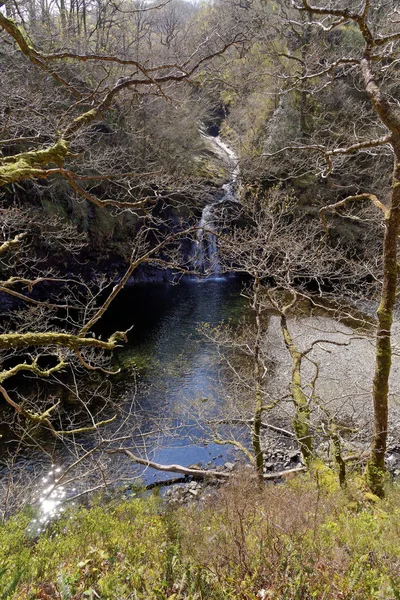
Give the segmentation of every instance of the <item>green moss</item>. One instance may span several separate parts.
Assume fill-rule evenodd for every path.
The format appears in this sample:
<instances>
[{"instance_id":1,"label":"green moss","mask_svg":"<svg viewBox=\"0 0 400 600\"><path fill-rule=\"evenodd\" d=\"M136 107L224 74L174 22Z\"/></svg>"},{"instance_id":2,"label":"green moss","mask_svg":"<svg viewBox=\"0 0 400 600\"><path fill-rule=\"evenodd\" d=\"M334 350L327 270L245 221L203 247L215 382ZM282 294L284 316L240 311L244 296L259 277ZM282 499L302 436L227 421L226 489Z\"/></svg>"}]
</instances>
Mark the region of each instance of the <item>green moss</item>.
<instances>
[{"instance_id":1,"label":"green moss","mask_svg":"<svg viewBox=\"0 0 400 600\"><path fill-rule=\"evenodd\" d=\"M364 498L365 500L376 504L379 503L380 499L379 497L374 494L370 493L371 492L367 492L364 494Z\"/></svg>"},{"instance_id":2,"label":"green moss","mask_svg":"<svg viewBox=\"0 0 400 600\"><path fill-rule=\"evenodd\" d=\"M77 126L80 127L84 124L86 123L90 123L94 118L96 118L98 112L97 109L92 109L77 117L73 122L73 126Z\"/></svg>"},{"instance_id":3,"label":"green moss","mask_svg":"<svg viewBox=\"0 0 400 600\"><path fill-rule=\"evenodd\" d=\"M68 144L64 139L60 139L52 146L46 149L21 153L17 155L0 159L0 186L26 179L43 178L49 176L42 167L48 168L52 163L58 166L62 166L68 153L69 148Z\"/></svg>"},{"instance_id":4,"label":"green moss","mask_svg":"<svg viewBox=\"0 0 400 600\"><path fill-rule=\"evenodd\" d=\"M365 475L366 482L369 488L374 495L382 499L385 495L385 491L389 481L389 475L387 471L377 467L371 459L368 462Z\"/></svg>"},{"instance_id":5,"label":"green moss","mask_svg":"<svg viewBox=\"0 0 400 600\"><path fill-rule=\"evenodd\" d=\"M339 481L337 475L331 468L326 465L322 461L318 459L313 459L310 464L310 472L311 476L315 478L319 487L326 493L333 493L339 490Z\"/></svg>"},{"instance_id":6,"label":"green moss","mask_svg":"<svg viewBox=\"0 0 400 600\"><path fill-rule=\"evenodd\" d=\"M207 157L202 156L196 159L195 167L192 174L196 177L202 178L212 182L218 185L222 185L227 179L227 172L224 167L217 163L217 161Z\"/></svg>"}]
</instances>

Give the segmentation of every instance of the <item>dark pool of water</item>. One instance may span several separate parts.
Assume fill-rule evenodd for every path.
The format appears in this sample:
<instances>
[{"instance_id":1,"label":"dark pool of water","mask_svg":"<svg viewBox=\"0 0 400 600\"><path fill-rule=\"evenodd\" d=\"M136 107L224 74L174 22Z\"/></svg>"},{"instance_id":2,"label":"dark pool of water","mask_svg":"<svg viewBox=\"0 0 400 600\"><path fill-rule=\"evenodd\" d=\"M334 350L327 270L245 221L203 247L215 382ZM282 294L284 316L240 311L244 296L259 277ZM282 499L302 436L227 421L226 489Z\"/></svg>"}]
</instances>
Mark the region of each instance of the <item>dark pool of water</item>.
<instances>
[{"instance_id":1,"label":"dark pool of water","mask_svg":"<svg viewBox=\"0 0 400 600\"><path fill-rule=\"evenodd\" d=\"M130 327L129 344L121 348L115 360L126 370L124 395L127 405L133 398L147 416L141 424L141 428L154 428L158 419L169 427L179 427L173 435L159 434L145 441L150 457L157 462L189 465L200 462L204 465L211 460L217 465L227 459L227 448L219 445L202 443L202 435L195 418L191 419L189 408L194 401L206 398L218 399L219 362L216 348L199 334L198 327L205 323L213 327L224 321L237 322L243 312L245 302L240 293L242 282L237 277L220 277L205 279L184 279L178 285L160 284L133 285L122 292L107 315L107 322L102 324L103 333L107 335L114 330L124 330ZM129 383L129 366L135 367L138 372L138 378ZM146 471L144 478L148 480L161 475Z\"/></svg>"}]
</instances>

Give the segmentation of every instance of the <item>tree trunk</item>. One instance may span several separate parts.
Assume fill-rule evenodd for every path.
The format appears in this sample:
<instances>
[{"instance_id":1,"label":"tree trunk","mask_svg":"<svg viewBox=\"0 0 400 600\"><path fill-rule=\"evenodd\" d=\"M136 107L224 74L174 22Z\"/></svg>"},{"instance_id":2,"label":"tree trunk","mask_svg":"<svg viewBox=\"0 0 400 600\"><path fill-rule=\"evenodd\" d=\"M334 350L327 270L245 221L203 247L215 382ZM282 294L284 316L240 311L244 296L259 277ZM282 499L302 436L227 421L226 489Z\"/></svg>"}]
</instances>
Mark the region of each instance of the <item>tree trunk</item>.
<instances>
[{"instance_id":1,"label":"tree trunk","mask_svg":"<svg viewBox=\"0 0 400 600\"><path fill-rule=\"evenodd\" d=\"M396 158L393 178L391 203L385 217L385 231L383 255L383 279L380 305L377 312L378 324L376 342L376 362L373 386L374 422L374 433L370 458L368 462L366 474L368 484L372 492L380 497L384 497L384 485L386 477L385 456L387 442L389 378L391 366L391 330L393 318L393 310L395 306L398 274L397 250L400 227L400 141L399 139L398 148L394 147Z\"/></svg>"},{"instance_id":2,"label":"tree trunk","mask_svg":"<svg viewBox=\"0 0 400 600\"><path fill-rule=\"evenodd\" d=\"M302 72L301 85L300 116L300 126L301 136L303 139L307 138L308 132L307 116L309 116L309 103L308 83L306 78L307 72L307 57L309 50L311 38L311 29L312 13L307 13L307 22L301 42L302 42L301 52Z\"/></svg>"},{"instance_id":3,"label":"tree trunk","mask_svg":"<svg viewBox=\"0 0 400 600\"><path fill-rule=\"evenodd\" d=\"M260 354L261 350L262 325L261 322L261 312L262 312L259 295L261 289L259 280L256 278L254 282L253 291L253 307L256 317L256 336L254 348L254 367L255 389L255 403L254 420L252 441L257 473L259 478L263 479L264 457L261 445L261 435L263 403L262 398L262 390L263 371Z\"/></svg>"},{"instance_id":4,"label":"tree trunk","mask_svg":"<svg viewBox=\"0 0 400 600\"><path fill-rule=\"evenodd\" d=\"M292 359L292 369L291 392L295 409L295 416L293 421L293 425L296 437L302 456L304 463L307 467L310 465L313 454L313 449L312 438L310 430L310 408L308 399L303 390L301 374L301 368L303 355L296 347L291 336L288 328L286 315L281 312L281 328L286 346Z\"/></svg>"},{"instance_id":5,"label":"tree trunk","mask_svg":"<svg viewBox=\"0 0 400 600\"><path fill-rule=\"evenodd\" d=\"M257 385L256 394L256 405L254 414L253 437L252 441L253 443L253 449L255 457L257 474L258 474L259 478L263 478L264 459L263 452L261 446L261 437L262 417L262 396L261 391Z\"/></svg>"}]
</instances>

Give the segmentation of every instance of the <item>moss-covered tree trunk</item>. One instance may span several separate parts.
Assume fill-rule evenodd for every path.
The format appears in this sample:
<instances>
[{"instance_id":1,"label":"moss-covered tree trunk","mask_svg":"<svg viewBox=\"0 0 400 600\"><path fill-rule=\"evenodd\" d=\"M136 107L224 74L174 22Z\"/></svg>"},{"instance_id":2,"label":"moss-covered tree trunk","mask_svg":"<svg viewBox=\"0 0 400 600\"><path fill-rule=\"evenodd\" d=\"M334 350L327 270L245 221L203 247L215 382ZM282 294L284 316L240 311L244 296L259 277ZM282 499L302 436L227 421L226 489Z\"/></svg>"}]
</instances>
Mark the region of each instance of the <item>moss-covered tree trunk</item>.
<instances>
[{"instance_id":1,"label":"moss-covered tree trunk","mask_svg":"<svg viewBox=\"0 0 400 600\"><path fill-rule=\"evenodd\" d=\"M394 153L394 167L391 196L388 208L385 213L385 231L383 253L382 289L380 302L377 313L378 323L376 342L376 362L373 386L374 422L374 432L370 457L367 467L366 478L372 492L380 497L384 497L384 485L386 472L385 465L385 456L387 441L389 378L391 366L391 332L398 277L398 240L400 229L400 112L398 108L382 91L373 71L373 62L372 58L375 42L366 36L367 41L364 57L361 62L362 69L366 90L374 107L382 122L391 132L390 142Z\"/></svg>"},{"instance_id":2,"label":"moss-covered tree trunk","mask_svg":"<svg viewBox=\"0 0 400 600\"><path fill-rule=\"evenodd\" d=\"M257 473L259 478L263 479L264 456L261 444L261 438L262 416L263 408L262 391L263 369L261 357L261 343L262 333L261 314L262 310L260 300L261 287L260 282L256 277L253 287L253 309L255 313L256 325L256 335L254 347L254 367L255 389L255 405L252 443Z\"/></svg>"},{"instance_id":3,"label":"moss-covered tree trunk","mask_svg":"<svg viewBox=\"0 0 400 600\"><path fill-rule=\"evenodd\" d=\"M281 314L281 328L285 343L292 360L291 393L295 410L295 416L293 420L293 425L296 437L302 456L304 462L307 467L310 465L313 454L313 446L310 428L310 405L307 397L303 390L301 370L303 354L296 346L288 328L287 319L284 310Z\"/></svg>"},{"instance_id":4,"label":"moss-covered tree trunk","mask_svg":"<svg viewBox=\"0 0 400 600\"><path fill-rule=\"evenodd\" d=\"M385 456L387 443L389 379L392 353L391 344L391 333L398 278L398 240L400 229L400 139L396 151L396 159L393 179L392 196L390 206L385 215L385 233L383 255L383 278L381 299L377 313L378 323L376 342L376 361L373 385L374 420L374 433L369 461L367 467L367 481L371 491L382 498L384 494L385 470Z\"/></svg>"},{"instance_id":5,"label":"moss-covered tree trunk","mask_svg":"<svg viewBox=\"0 0 400 600\"><path fill-rule=\"evenodd\" d=\"M330 20L332 29L347 25L357 27L364 41L364 48L362 58L353 60L353 64L360 66L365 90L380 121L390 133L380 140L371 140L364 146L369 148L384 144L391 144L395 161L391 198L385 211L385 233L383 253L382 291L377 314L378 322L376 342L376 360L373 387L374 421L374 435L366 475L371 491L381 497L384 495L385 469L385 456L387 440L389 380L391 365L391 332L398 277L397 248L400 229L400 107L390 87L386 85L390 79L383 70L383 65L396 62L397 50L400 34L395 26L393 31L393 16L392 7L387 14L387 22L374 20L373 13L378 5L385 4L366 0L362 3L344 3L343 9L335 3L324 2L320 5L311 4L309 0L301 0L296 6L301 12L312 13L317 19ZM353 145L339 150L340 154L352 154L358 147ZM379 34L377 31L380 26L383 26ZM344 56L340 60L348 61ZM329 157L334 155L334 150Z\"/></svg>"}]
</instances>

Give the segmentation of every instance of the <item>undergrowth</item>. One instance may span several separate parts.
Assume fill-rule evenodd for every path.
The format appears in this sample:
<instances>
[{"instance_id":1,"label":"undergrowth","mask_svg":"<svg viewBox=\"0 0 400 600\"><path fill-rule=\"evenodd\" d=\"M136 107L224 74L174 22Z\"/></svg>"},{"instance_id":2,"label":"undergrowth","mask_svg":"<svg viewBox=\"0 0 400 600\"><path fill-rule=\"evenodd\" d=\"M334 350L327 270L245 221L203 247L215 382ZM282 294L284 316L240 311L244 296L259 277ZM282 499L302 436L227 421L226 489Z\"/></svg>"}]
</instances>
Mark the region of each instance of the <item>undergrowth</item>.
<instances>
[{"instance_id":1,"label":"undergrowth","mask_svg":"<svg viewBox=\"0 0 400 600\"><path fill-rule=\"evenodd\" d=\"M177 600L223 600L228 599L262 600L345 599L349 600L400 599L400 489L393 487L384 501L364 495L360 486L352 483L345 492L317 478L300 477L284 484L261 486L247 477L239 477L221 489L211 498L185 507L169 508L158 498L142 498L72 510L35 539L30 532L31 513L18 514L0 527L0 599L48 599Z\"/></svg>"}]
</instances>

